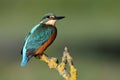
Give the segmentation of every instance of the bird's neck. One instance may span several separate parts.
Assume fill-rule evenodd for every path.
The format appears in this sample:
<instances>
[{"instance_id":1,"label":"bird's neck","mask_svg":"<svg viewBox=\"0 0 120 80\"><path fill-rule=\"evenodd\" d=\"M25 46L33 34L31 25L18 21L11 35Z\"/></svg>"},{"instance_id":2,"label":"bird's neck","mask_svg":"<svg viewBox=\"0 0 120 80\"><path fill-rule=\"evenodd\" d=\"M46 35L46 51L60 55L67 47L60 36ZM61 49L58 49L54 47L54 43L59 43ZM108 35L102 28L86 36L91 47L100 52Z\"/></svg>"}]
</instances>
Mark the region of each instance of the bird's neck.
<instances>
[{"instance_id":1,"label":"bird's neck","mask_svg":"<svg viewBox=\"0 0 120 80\"><path fill-rule=\"evenodd\" d=\"M50 20L46 22L45 25L48 25L55 26L56 20Z\"/></svg>"}]
</instances>

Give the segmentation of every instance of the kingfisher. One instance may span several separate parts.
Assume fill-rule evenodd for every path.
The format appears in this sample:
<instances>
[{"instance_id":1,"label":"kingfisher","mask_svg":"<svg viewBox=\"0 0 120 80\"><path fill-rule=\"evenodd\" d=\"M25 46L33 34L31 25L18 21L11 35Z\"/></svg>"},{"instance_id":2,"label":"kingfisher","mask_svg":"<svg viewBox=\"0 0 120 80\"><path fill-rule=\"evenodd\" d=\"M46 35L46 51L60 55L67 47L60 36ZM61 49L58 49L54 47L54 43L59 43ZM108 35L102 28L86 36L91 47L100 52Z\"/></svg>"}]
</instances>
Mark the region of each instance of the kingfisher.
<instances>
[{"instance_id":1,"label":"kingfisher","mask_svg":"<svg viewBox=\"0 0 120 80\"><path fill-rule=\"evenodd\" d=\"M51 44L55 39L57 34L57 29L55 25L56 21L60 20L61 19L65 18L65 16L56 16L56 15L52 13L48 13L44 15L41 20L40 23L33 27L26 37L24 43L23 47L21 51L22 57L21 65L22 67L26 66L27 62L33 57L35 57L35 56L44 54L44 52Z\"/></svg>"}]
</instances>

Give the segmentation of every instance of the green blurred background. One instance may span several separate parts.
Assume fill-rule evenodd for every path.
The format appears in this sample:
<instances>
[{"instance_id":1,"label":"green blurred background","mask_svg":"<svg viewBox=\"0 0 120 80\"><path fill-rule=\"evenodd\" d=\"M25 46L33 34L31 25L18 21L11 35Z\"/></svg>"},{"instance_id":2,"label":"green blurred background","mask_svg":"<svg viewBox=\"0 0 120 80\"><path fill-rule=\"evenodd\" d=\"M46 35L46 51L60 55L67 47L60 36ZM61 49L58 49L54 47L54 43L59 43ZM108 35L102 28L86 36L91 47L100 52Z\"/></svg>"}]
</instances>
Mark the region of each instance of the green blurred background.
<instances>
[{"instance_id":1,"label":"green blurred background","mask_svg":"<svg viewBox=\"0 0 120 80\"><path fill-rule=\"evenodd\" d=\"M66 18L56 23L58 30L58 35L55 41L46 51L46 52L49 56L53 56L58 58L60 61L65 46L68 46L70 52L72 56L74 61L74 65L75 65L78 71L78 80L120 80L120 25L120 1L118 0L0 0L0 80L63 80L56 70L50 70L47 65L47 64L33 58L31 59L25 68L20 68L21 57L20 53L25 36L32 27L40 22L41 16L48 12L57 14L58 15L64 15L67 17Z\"/></svg>"}]
</instances>

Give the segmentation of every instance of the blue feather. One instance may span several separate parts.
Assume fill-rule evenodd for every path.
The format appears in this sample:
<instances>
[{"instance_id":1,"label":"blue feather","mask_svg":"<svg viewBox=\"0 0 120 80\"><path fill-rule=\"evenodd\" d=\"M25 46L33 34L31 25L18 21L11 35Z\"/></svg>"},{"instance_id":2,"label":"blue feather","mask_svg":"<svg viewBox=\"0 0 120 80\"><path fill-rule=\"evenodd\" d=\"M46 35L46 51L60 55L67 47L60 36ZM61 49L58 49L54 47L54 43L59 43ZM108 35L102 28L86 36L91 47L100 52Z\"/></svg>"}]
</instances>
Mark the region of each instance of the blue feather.
<instances>
[{"instance_id":1,"label":"blue feather","mask_svg":"<svg viewBox=\"0 0 120 80\"><path fill-rule=\"evenodd\" d=\"M28 61L28 57L26 56L24 56L22 60L21 65L23 67L25 67Z\"/></svg>"},{"instance_id":2,"label":"blue feather","mask_svg":"<svg viewBox=\"0 0 120 80\"><path fill-rule=\"evenodd\" d=\"M37 30L32 33L31 34L29 37L28 41L27 39L26 49L36 49L47 41L53 32L53 28L49 27L43 27Z\"/></svg>"},{"instance_id":3,"label":"blue feather","mask_svg":"<svg viewBox=\"0 0 120 80\"><path fill-rule=\"evenodd\" d=\"M21 66L24 67L28 61L30 57L29 56L33 55L35 51L36 49L37 51L37 48L41 46L43 44L49 39L51 35L54 31L54 28L50 26L47 26L43 24L39 24L34 27L32 29L26 37L25 40L24 45L22 51L22 59ZM30 53L30 55L26 54L29 53Z\"/></svg>"},{"instance_id":4,"label":"blue feather","mask_svg":"<svg viewBox=\"0 0 120 80\"><path fill-rule=\"evenodd\" d=\"M28 58L26 54L26 48L25 47L27 43L28 42L25 42L22 52L22 59L21 66L23 67L27 64L28 60ZM26 40L27 41L28 37Z\"/></svg>"}]
</instances>

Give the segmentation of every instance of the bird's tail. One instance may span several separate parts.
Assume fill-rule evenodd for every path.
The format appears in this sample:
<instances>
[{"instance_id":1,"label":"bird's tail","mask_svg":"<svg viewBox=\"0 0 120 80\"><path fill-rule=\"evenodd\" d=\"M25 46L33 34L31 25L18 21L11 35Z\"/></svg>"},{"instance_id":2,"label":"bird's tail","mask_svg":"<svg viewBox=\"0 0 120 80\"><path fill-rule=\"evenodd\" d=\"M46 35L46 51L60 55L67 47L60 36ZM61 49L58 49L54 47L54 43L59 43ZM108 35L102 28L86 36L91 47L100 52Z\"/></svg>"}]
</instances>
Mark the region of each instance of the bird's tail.
<instances>
[{"instance_id":1,"label":"bird's tail","mask_svg":"<svg viewBox=\"0 0 120 80\"><path fill-rule=\"evenodd\" d=\"M28 58L26 55L22 55L21 67L25 67L29 59Z\"/></svg>"}]
</instances>

